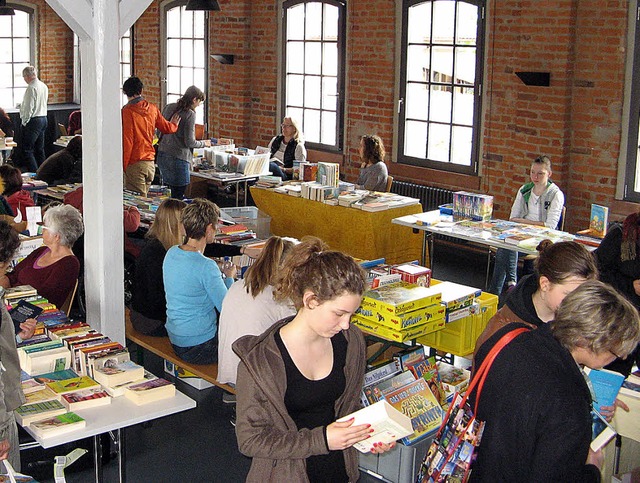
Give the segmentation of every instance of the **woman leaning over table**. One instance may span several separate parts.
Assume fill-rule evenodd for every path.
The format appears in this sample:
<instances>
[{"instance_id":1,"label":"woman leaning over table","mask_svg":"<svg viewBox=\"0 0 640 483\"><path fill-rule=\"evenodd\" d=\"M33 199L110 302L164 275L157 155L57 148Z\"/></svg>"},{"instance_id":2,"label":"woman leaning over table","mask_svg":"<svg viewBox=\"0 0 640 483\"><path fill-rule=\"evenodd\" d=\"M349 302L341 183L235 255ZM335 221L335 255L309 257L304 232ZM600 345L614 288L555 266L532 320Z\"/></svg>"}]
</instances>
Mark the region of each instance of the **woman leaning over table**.
<instances>
[{"instance_id":1,"label":"woman leaning over table","mask_svg":"<svg viewBox=\"0 0 640 483\"><path fill-rule=\"evenodd\" d=\"M209 364L217 361L218 353L218 332L216 310L220 312L222 308L222 301L236 274L236 266L224 267L222 273L216 262L203 255L206 244L213 241L220 212L218 206L206 199L197 198L183 210L181 219L186 235L186 242L170 248L165 256L162 269L167 308L166 329L176 355L187 362L198 364Z\"/></svg>"},{"instance_id":2,"label":"woman leaning over table","mask_svg":"<svg viewBox=\"0 0 640 483\"><path fill-rule=\"evenodd\" d=\"M157 162L164 181L171 189L172 198L182 199L190 180L190 169L193 156L193 148L210 147L210 140L197 141L195 137L195 109L206 99L202 90L195 86L190 86L176 103L170 103L164 109L162 114L166 119L170 119L177 113L180 117L180 121L177 131L172 134L162 134L158 147Z\"/></svg>"},{"instance_id":3,"label":"woman leaning over table","mask_svg":"<svg viewBox=\"0 0 640 483\"><path fill-rule=\"evenodd\" d=\"M58 307L62 306L78 280L80 265L71 248L75 242L84 231L82 216L77 209L69 205L60 205L48 209L44 215L43 236L44 245L34 251L18 264L10 274L0 277L0 285L6 288L19 285L31 285L37 290L39 295L47 299Z\"/></svg>"},{"instance_id":4,"label":"woman leaning over table","mask_svg":"<svg viewBox=\"0 0 640 483\"><path fill-rule=\"evenodd\" d=\"M269 167L271 173L275 176L279 176L284 180L288 180L292 179L293 173L293 161L302 162L306 161L307 153L302 133L300 130L297 120L291 117L285 117L282 122L281 127L281 134L273 137L268 146L270 150L271 161Z\"/></svg>"},{"instance_id":5,"label":"woman leaning over table","mask_svg":"<svg viewBox=\"0 0 640 483\"><path fill-rule=\"evenodd\" d=\"M353 426L353 418L343 422L335 421L358 409L366 359L364 339L359 329L350 325L351 316L359 306L366 284L364 272L352 258L339 252L328 251L326 245L317 238L309 237L293 248L286 259L276 286L276 300L292 300L297 310L296 315L279 321L260 336L246 336L233 343L233 349L240 358L237 381L237 418L236 433L240 451L253 459L247 482L276 481L345 482L358 480L358 459L354 444L367 438L372 430L367 424ZM377 443L373 451L377 453L388 450L391 446Z\"/></svg>"},{"instance_id":6,"label":"woman leaning over table","mask_svg":"<svg viewBox=\"0 0 640 483\"><path fill-rule=\"evenodd\" d=\"M385 152L384 146L380 137L376 135L364 135L361 139L359 147L359 153L362 161L360 174L356 184L367 190L384 192L386 189L388 174L387 166L384 162Z\"/></svg>"}]
</instances>

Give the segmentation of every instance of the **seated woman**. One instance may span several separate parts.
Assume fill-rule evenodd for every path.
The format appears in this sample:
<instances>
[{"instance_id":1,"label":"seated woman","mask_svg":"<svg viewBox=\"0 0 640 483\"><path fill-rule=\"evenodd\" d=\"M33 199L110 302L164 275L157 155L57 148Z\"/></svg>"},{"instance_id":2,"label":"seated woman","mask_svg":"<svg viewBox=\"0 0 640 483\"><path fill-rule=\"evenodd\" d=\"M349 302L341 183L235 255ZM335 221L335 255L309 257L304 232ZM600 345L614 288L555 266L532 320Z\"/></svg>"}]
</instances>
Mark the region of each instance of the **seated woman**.
<instances>
[{"instance_id":1,"label":"seated woman","mask_svg":"<svg viewBox=\"0 0 640 483\"><path fill-rule=\"evenodd\" d=\"M74 288L79 276L80 263L73 253L71 247L84 230L82 216L78 210L69 205L60 205L51 208L46 211L44 216L43 233L44 246L37 249L18 264L10 274L0 277L0 285L6 288L19 285L31 285L37 290L39 294L60 308Z\"/></svg>"},{"instance_id":2,"label":"seated woman","mask_svg":"<svg viewBox=\"0 0 640 483\"><path fill-rule=\"evenodd\" d=\"M276 322L288 316L295 314L295 309L290 302L279 302L274 299L273 292L273 286L281 265L287 254L294 245L293 241L274 236L268 239L262 252L254 264L250 266L246 272L242 283L236 283L232 285L223 301L219 325L218 372L217 378L220 382L235 385L237 368L239 361L238 357L233 353L231 346L239 337L246 335L259 335Z\"/></svg>"},{"instance_id":3,"label":"seated woman","mask_svg":"<svg viewBox=\"0 0 640 483\"><path fill-rule=\"evenodd\" d=\"M636 309L611 287L599 281L591 279L566 296L556 313L555 319L537 329L519 335L498 354L486 377L475 415L485 426L469 481L548 482L601 482L600 470L605 459L601 451L590 451L592 428L591 410L592 398L582 367L599 369L614 360L617 355L624 357L630 353L640 340L640 318ZM479 366L502 335L524 325L515 323L501 328L482 345L474 357L475 367Z\"/></svg>"},{"instance_id":4,"label":"seated woman","mask_svg":"<svg viewBox=\"0 0 640 483\"><path fill-rule=\"evenodd\" d=\"M342 482L355 481L359 478L357 453L352 445L367 438L371 431L368 424L353 425L353 418L343 422L335 421L358 409L366 360L364 339L360 330L350 324L350 318L360 304L366 285L365 273L352 258L342 253L328 250L326 244L314 237L309 237L290 250L276 285L276 300L293 302L297 310L296 315L281 320L259 336L245 336L233 343L233 349L240 358L237 380L237 417L236 434L240 451L253 459L247 481L262 481L267 474L271 481L319 481ZM374 453L386 452L392 445L376 444Z\"/></svg>"},{"instance_id":5,"label":"seated woman","mask_svg":"<svg viewBox=\"0 0 640 483\"><path fill-rule=\"evenodd\" d=\"M383 143L380 137L376 135L364 135L361 139L359 147L359 153L362 161L360 174L356 184L366 190L383 192L386 191L388 172L386 164L384 162L385 151Z\"/></svg>"},{"instance_id":6,"label":"seated woman","mask_svg":"<svg viewBox=\"0 0 640 483\"><path fill-rule=\"evenodd\" d=\"M82 134L82 130L81 111L79 110L75 110L69 115L68 122L67 133L71 136L75 135Z\"/></svg>"},{"instance_id":7,"label":"seated woman","mask_svg":"<svg viewBox=\"0 0 640 483\"><path fill-rule=\"evenodd\" d=\"M271 173L275 176L279 176L284 180L288 180L292 179L293 173L293 165L294 161L303 162L306 160L307 154L302 133L299 128L297 121L291 117L285 117L282 122L281 126L282 134L275 136L270 142L268 146L270 150L271 160L269 167Z\"/></svg>"},{"instance_id":8,"label":"seated woman","mask_svg":"<svg viewBox=\"0 0 640 483\"><path fill-rule=\"evenodd\" d=\"M5 134L0 134L1 137L14 137L14 126L9 116L3 108L0 108L0 130Z\"/></svg>"},{"instance_id":9,"label":"seated woman","mask_svg":"<svg viewBox=\"0 0 640 483\"><path fill-rule=\"evenodd\" d=\"M136 261L132 303L130 315L132 324L137 331L151 336L166 336L167 332L165 328L166 316L166 302L162 266L167 250L173 246L182 244L184 240L184 231L180 220L182 211L187 205L182 201L174 199L167 199L160 204L153 223L146 236L147 240Z\"/></svg>"},{"instance_id":10,"label":"seated woman","mask_svg":"<svg viewBox=\"0 0 640 483\"><path fill-rule=\"evenodd\" d=\"M213 241L220 211L217 205L205 199L197 198L183 210L181 220L185 230L186 243L170 248L165 256L162 269L167 307L166 329L177 356L188 362L196 364L209 364L217 361L218 353L217 320L216 311L222 311L222 301L236 274L236 267L224 268L222 274L216 262L203 256L206 244Z\"/></svg>"},{"instance_id":11,"label":"seated woman","mask_svg":"<svg viewBox=\"0 0 640 483\"><path fill-rule=\"evenodd\" d=\"M48 157L38 169L36 175L36 179L42 180L51 185L74 183L82 183L82 136L76 136L71 139L66 147Z\"/></svg>"},{"instance_id":12,"label":"seated woman","mask_svg":"<svg viewBox=\"0 0 640 483\"><path fill-rule=\"evenodd\" d=\"M21 188L23 184L21 171L17 168L8 164L0 166L0 179L3 185L2 194L5 198L7 202L11 207L14 214L16 215L20 212L23 220L26 220L26 207L36 206L29 192Z\"/></svg>"}]
</instances>

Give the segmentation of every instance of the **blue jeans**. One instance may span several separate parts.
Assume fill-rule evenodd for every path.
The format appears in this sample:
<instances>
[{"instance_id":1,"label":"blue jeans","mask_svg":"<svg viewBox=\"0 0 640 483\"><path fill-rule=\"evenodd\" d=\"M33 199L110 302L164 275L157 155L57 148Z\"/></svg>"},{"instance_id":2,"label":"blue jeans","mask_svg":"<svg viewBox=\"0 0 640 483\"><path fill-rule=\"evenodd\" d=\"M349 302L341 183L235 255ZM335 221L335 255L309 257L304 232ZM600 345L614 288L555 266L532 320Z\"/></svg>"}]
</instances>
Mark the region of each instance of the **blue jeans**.
<instances>
[{"instance_id":1,"label":"blue jeans","mask_svg":"<svg viewBox=\"0 0 640 483\"><path fill-rule=\"evenodd\" d=\"M21 138L22 148L25 158L26 165L30 172L36 172L38 168L45 160L45 153L44 149L45 141L45 133L48 123L46 115L31 118L29 122L22 129Z\"/></svg>"},{"instance_id":2,"label":"blue jeans","mask_svg":"<svg viewBox=\"0 0 640 483\"><path fill-rule=\"evenodd\" d=\"M216 333L215 337L201 344L190 347L181 347L171 344L177 356L184 361L194 364L210 364L218 362L218 338Z\"/></svg>"},{"instance_id":3,"label":"blue jeans","mask_svg":"<svg viewBox=\"0 0 640 483\"><path fill-rule=\"evenodd\" d=\"M496 295L500 295L503 287L506 281L516 283L517 281L517 272L518 252L501 248L498 248L495 257L495 262L493 274L488 290L487 291Z\"/></svg>"},{"instance_id":4,"label":"blue jeans","mask_svg":"<svg viewBox=\"0 0 640 483\"><path fill-rule=\"evenodd\" d=\"M273 161L269 163L269 169L271 172L273 176L277 176L281 177L284 181L292 179L288 174L284 172L280 165L277 163Z\"/></svg>"}]
</instances>

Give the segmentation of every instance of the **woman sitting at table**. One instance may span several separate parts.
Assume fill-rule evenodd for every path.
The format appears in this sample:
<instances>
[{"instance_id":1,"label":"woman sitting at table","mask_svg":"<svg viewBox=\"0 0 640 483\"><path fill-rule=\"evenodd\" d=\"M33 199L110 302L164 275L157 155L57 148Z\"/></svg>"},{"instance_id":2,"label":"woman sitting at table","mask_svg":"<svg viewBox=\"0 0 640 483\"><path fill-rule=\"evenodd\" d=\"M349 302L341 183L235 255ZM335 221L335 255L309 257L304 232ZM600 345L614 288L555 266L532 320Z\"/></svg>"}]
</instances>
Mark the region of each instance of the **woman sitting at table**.
<instances>
[{"instance_id":1,"label":"woman sitting at table","mask_svg":"<svg viewBox=\"0 0 640 483\"><path fill-rule=\"evenodd\" d=\"M36 206L29 192L22 189L23 183L21 171L17 168L8 164L0 166L0 180L2 183L2 194L5 198L7 202L11 207L14 214L16 215L20 212L23 220L27 220L26 211L27 207Z\"/></svg>"},{"instance_id":2,"label":"woman sitting at table","mask_svg":"<svg viewBox=\"0 0 640 483\"><path fill-rule=\"evenodd\" d=\"M282 134L275 136L270 142L268 146L270 150L271 160L269 167L270 171L275 176L279 176L284 180L288 180L292 179L293 173L293 161L302 162L306 161L307 153L303 137L296 120L291 117L285 117L282 122L281 126Z\"/></svg>"},{"instance_id":3,"label":"woman sitting at table","mask_svg":"<svg viewBox=\"0 0 640 483\"><path fill-rule=\"evenodd\" d=\"M14 137L14 127L13 123L8 115L4 109L0 107L0 129L4 134L0 133L0 137Z\"/></svg>"},{"instance_id":4,"label":"woman sitting at table","mask_svg":"<svg viewBox=\"0 0 640 483\"><path fill-rule=\"evenodd\" d=\"M51 185L74 183L82 183L82 136L76 136L71 139L66 147L48 157L38 169L36 175L36 179L42 180Z\"/></svg>"},{"instance_id":5,"label":"woman sitting at table","mask_svg":"<svg viewBox=\"0 0 640 483\"><path fill-rule=\"evenodd\" d=\"M366 190L384 192L386 189L388 174L387 166L384 162L385 151L383 143L380 137L376 135L363 135L360 141L359 152L362 161L360 174L356 184Z\"/></svg>"},{"instance_id":6,"label":"woman sitting at table","mask_svg":"<svg viewBox=\"0 0 640 483\"><path fill-rule=\"evenodd\" d=\"M217 317L215 311L222 311L222 301L236 274L236 266L223 267L222 274L217 263L203 255L206 244L213 242L220 212L218 206L205 199L197 198L183 210L181 219L186 235L186 242L169 249L164 259L162 270L167 306L166 328L176 355L187 362L198 364L208 364L216 362L218 357Z\"/></svg>"},{"instance_id":7,"label":"woman sitting at table","mask_svg":"<svg viewBox=\"0 0 640 483\"><path fill-rule=\"evenodd\" d=\"M60 205L48 209L44 214L43 235L44 246L35 250L17 265L11 273L0 277L0 285L6 288L19 285L31 285L37 290L39 295L47 299L58 307L62 306L74 288L79 276L80 263L72 251L71 247L84 230L82 216L77 209L69 205Z\"/></svg>"},{"instance_id":8,"label":"woman sitting at table","mask_svg":"<svg viewBox=\"0 0 640 483\"><path fill-rule=\"evenodd\" d=\"M210 140L197 141L195 137L195 109L206 99L202 90L195 86L190 86L176 103L170 103L164 109L162 114L167 119L171 119L176 114L181 118L177 131L172 134L162 134L158 146L157 163L162 175L164 183L171 188L171 197L181 200L190 182L190 169L193 156L193 148L201 148L211 146Z\"/></svg>"}]
</instances>

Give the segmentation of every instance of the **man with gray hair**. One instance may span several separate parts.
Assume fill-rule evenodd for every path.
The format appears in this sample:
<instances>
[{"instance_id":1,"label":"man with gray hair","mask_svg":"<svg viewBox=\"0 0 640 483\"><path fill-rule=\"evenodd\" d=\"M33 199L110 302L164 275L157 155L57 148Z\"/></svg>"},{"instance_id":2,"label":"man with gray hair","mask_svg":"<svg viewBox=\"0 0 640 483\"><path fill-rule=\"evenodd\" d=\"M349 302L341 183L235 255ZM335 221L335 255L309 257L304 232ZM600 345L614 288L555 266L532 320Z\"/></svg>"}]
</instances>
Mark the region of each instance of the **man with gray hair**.
<instances>
[{"instance_id":1,"label":"man with gray hair","mask_svg":"<svg viewBox=\"0 0 640 483\"><path fill-rule=\"evenodd\" d=\"M36 172L38 168L45 160L44 142L47 125L47 113L48 91L48 86L38 79L35 67L31 66L27 66L22 71L23 79L28 85L20 107L20 115L22 128L21 141L21 147L24 154L29 171Z\"/></svg>"}]
</instances>

